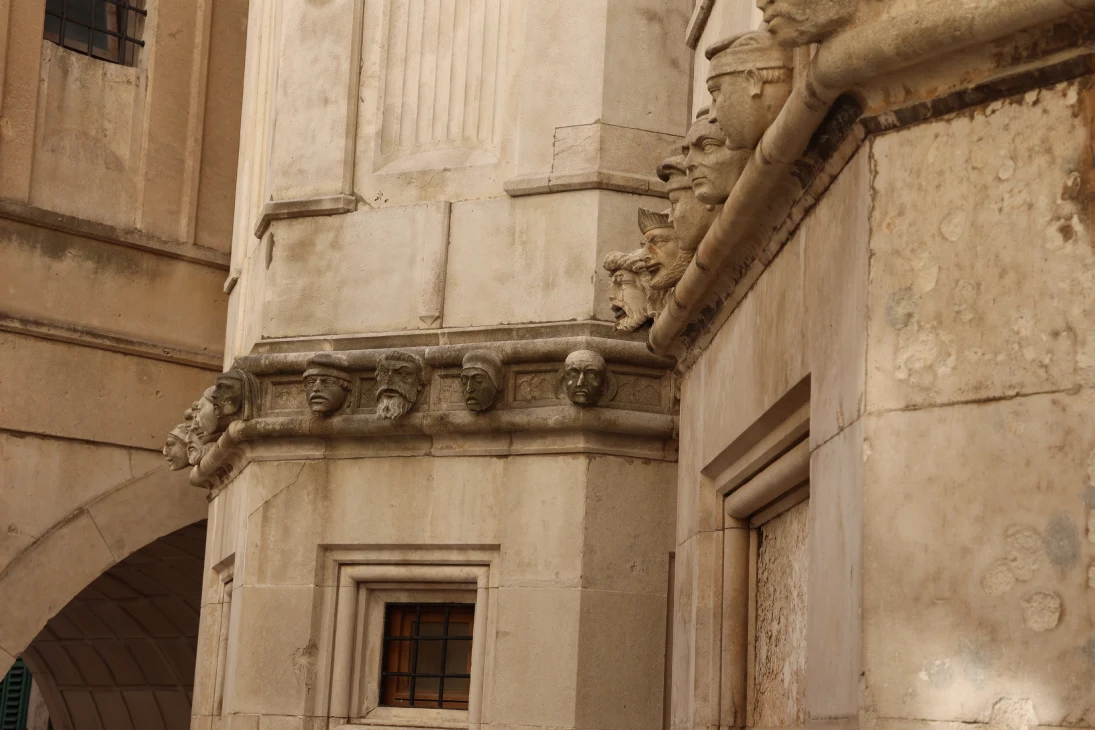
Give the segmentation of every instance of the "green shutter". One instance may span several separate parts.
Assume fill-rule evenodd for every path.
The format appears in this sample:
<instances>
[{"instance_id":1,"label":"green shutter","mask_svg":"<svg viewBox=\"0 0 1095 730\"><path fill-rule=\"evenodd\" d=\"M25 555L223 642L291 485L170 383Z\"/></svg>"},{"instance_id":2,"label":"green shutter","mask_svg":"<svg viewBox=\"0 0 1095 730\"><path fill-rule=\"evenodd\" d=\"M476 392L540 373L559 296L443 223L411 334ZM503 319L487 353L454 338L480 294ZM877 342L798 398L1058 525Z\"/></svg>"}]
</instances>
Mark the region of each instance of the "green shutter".
<instances>
[{"instance_id":1,"label":"green shutter","mask_svg":"<svg viewBox=\"0 0 1095 730\"><path fill-rule=\"evenodd\" d=\"M22 660L17 660L0 684L0 730L26 730L26 725L31 687L31 675Z\"/></svg>"}]
</instances>

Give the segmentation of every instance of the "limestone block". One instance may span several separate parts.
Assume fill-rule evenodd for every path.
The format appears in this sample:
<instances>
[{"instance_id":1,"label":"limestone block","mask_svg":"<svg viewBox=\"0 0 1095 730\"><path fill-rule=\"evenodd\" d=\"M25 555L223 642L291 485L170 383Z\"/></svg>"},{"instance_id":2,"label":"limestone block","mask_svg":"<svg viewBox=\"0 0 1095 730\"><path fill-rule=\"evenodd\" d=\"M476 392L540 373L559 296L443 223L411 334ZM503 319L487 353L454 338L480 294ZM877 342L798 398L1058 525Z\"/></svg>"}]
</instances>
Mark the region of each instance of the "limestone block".
<instances>
[{"instance_id":1,"label":"limestone block","mask_svg":"<svg viewBox=\"0 0 1095 730\"><path fill-rule=\"evenodd\" d=\"M562 176L599 171L642 176L654 179L657 166L664 160L667 151L682 143L681 135L655 132L599 122L556 128L552 172L553 176Z\"/></svg>"},{"instance_id":2,"label":"limestone block","mask_svg":"<svg viewBox=\"0 0 1095 730\"><path fill-rule=\"evenodd\" d=\"M869 151L864 150L855 156L804 222L804 303L806 314L805 327L811 373L810 437L812 447L823 443L863 413L866 370L870 189Z\"/></svg>"},{"instance_id":3,"label":"limestone block","mask_svg":"<svg viewBox=\"0 0 1095 730\"><path fill-rule=\"evenodd\" d=\"M600 264L607 251L635 248L641 243L634 216L638 205L667 207L667 201L607 191L588 190L546 195L464 202L453 204L444 312L445 327L458 327L531 322L597 319L612 322L613 318L608 297L609 281Z\"/></svg>"},{"instance_id":4,"label":"limestone block","mask_svg":"<svg viewBox=\"0 0 1095 730\"><path fill-rule=\"evenodd\" d=\"M306 711L306 696L308 688L315 680L318 627L313 625L314 588L310 586L265 586L245 585L236 588L233 594L233 608L238 607L238 614L233 615L236 639L231 692L227 693L231 712L269 715L303 715Z\"/></svg>"},{"instance_id":5,"label":"limestone block","mask_svg":"<svg viewBox=\"0 0 1095 730\"><path fill-rule=\"evenodd\" d=\"M678 459L677 522L675 544L679 545L698 532L700 524L718 524L721 507L705 490L713 490L712 486L704 487L704 479L701 471L707 463L703 461L705 416L704 405L705 370L701 368L692 368L681 382L679 455Z\"/></svg>"},{"instance_id":6,"label":"limestone block","mask_svg":"<svg viewBox=\"0 0 1095 730\"><path fill-rule=\"evenodd\" d=\"M0 270L5 271L5 286L0 292L0 311L7 315L83 327L141 340L199 350L217 351L224 337L224 270L9 220L0 220Z\"/></svg>"},{"instance_id":7,"label":"limestone block","mask_svg":"<svg viewBox=\"0 0 1095 730\"><path fill-rule=\"evenodd\" d=\"M24 31L10 33L2 46L6 52L0 62L3 79L0 83L0 108L4 109L5 132L0 144L0 197L26 202L28 198L35 151L35 128L38 105L38 90L44 19L45 0L33 0L23 3L6 3L5 27ZM8 58L24 60L18 64L8 64Z\"/></svg>"},{"instance_id":8,"label":"limestone block","mask_svg":"<svg viewBox=\"0 0 1095 730\"><path fill-rule=\"evenodd\" d=\"M199 633L196 651L192 711L194 715L212 715L213 705L218 680L220 633L223 613L228 610L228 606L221 603L211 603L200 608L200 625L202 629Z\"/></svg>"},{"instance_id":9,"label":"limestone block","mask_svg":"<svg viewBox=\"0 0 1095 730\"><path fill-rule=\"evenodd\" d=\"M4 486L0 490L0 566L7 566L14 557L48 529L72 513L74 508L84 504L134 476L130 463L131 451L122 448L26 436L16 437L9 434L0 434L0 473L4 474Z\"/></svg>"},{"instance_id":10,"label":"limestone block","mask_svg":"<svg viewBox=\"0 0 1095 730\"><path fill-rule=\"evenodd\" d=\"M676 466L670 463L643 463L637 460L612 457L594 457L589 460L585 501L582 565L582 586L587 588L664 595L668 588L668 558L674 547Z\"/></svg>"},{"instance_id":11,"label":"limestone block","mask_svg":"<svg viewBox=\"0 0 1095 730\"><path fill-rule=\"evenodd\" d=\"M148 91L147 72L138 68L103 62L52 43L41 43L41 67L38 123L35 130L35 141L29 203L37 207L126 228L137 227L138 172L143 132L142 117Z\"/></svg>"},{"instance_id":12,"label":"limestone block","mask_svg":"<svg viewBox=\"0 0 1095 730\"><path fill-rule=\"evenodd\" d=\"M566 588L499 588L497 592L497 626L491 710L483 719L491 724L536 725L551 727L575 727L579 669L579 632L582 590Z\"/></svg>"},{"instance_id":13,"label":"limestone block","mask_svg":"<svg viewBox=\"0 0 1095 730\"><path fill-rule=\"evenodd\" d=\"M269 199L275 201L304 199L350 192L358 107L357 97L361 60L361 33L363 0L339 0L318 4L304 0L293 0L282 5L282 47L278 58L274 124L269 167Z\"/></svg>"},{"instance_id":14,"label":"limestone block","mask_svg":"<svg viewBox=\"0 0 1095 730\"><path fill-rule=\"evenodd\" d=\"M160 462L153 470L126 484L124 488L110 493L90 505L88 510L115 557L119 560L163 535L206 518L208 509L205 493L189 484L185 471L172 472ZM157 455L143 454L145 461Z\"/></svg>"},{"instance_id":15,"label":"limestone block","mask_svg":"<svg viewBox=\"0 0 1095 730\"><path fill-rule=\"evenodd\" d=\"M1069 82L1030 94L999 101L968 114L944 118L877 139L872 145L873 173L868 406L871 411L982 399L1004 395L1062 390L1095 380L1095 344L1089 324L1095 312L1095 283L1090 274L1095 261L1084 201L1089 184L1084 163L1090 132L1081 108L1092 91Z\"/></svg>"},{"instance_id":16,"label":"limestone block","mask_svg":"<svg viewBox=\"0 0 1095 730\"><path fill-rule=\"evenodd\" d=\"M1064 725L1089 722L1084 709L1095 705L1095 666L1089 657L1093 610L1080 532L1086 515L1085 493L1095 441L1090 425L1095 408L1095 396L1085 390L1075 395L1055 394L869 416L866 421L863 557L863 654L869 700L879 716L986 723L1006 698L1033 703L1039 725Z\"/></svg>"},{"instance_id":17,"label":"limestone block","mask_svg":"<svg viewBox=\"0 0 1095 730\"><path fill-rule=\"evenodd\" d=\"M0 576L0 594L34 596L34 600L12 602L0 623L0 648L12 656L20 654L50 619L78 593L114 563L114 558L91 518L82 511L72 519L47 534Z\"/></svg>"},{"instance_id":18,"label":"limestone block","mask_svg":"<svg viewBox=\"0 0 1095 730\"><path fill-rule=\"evenodd\" d=\"M809 573L807 597L806 712L808 718L857 717L862 654L862 546L864 445L862 422L857 420L811 454L810 480Z\"/></svg>"},{"instance_id":19,"label":"limestone block","mask_svg":"<svg viewBox=\"0 0 1095 730\"><path fill-rule=\"evenodd\" d=\"M436 311L428 312L426 320L421 319L423 298L444 287L444 268L449 226L448 204L437 202L410 206L360 211L354 214L278 221L272 225L273 241L264 286L263 333L266 337L311 336L416 329L435 325Z\"/></svg>"},{"instance_id":20,"label":"limestone block","mask_svg":"<svg viewBox=\"0 0 1095 730\"><path fill-rule=\"evenodd\" d=\"M0 427L39 434L84 439L92 437L97 441L154 450L162 449L165 424L177 423L183 412L209 384L212 374L201 369L15 334L0 332ZM63 392L66 397L39 397Z\"/></svg>"},{"instance_id":21,"label":"limestone block","mask_svg":"<svg viewBox=\"0 0 1095 730\"><path fill-rule=\"evenodd\" d=\"M581 602L576 706L574 727L610 730L655 730L662 727L662 703L665 680L665 635L667 624L665 595L587 590L581 590Z\"/></svg>"},{"instance_id":22,"label":"limestone block","mask_svg":"<svg viewBox=\"0 0 1095 730\"><path fill-rule=\"evenodd\" d=\"M722 575L723 531L705 532L694 535L678 547L676 552L673 609L673 647L671 724L675 727L718 726L721 689Z\"/></svg>"}]
</instances>

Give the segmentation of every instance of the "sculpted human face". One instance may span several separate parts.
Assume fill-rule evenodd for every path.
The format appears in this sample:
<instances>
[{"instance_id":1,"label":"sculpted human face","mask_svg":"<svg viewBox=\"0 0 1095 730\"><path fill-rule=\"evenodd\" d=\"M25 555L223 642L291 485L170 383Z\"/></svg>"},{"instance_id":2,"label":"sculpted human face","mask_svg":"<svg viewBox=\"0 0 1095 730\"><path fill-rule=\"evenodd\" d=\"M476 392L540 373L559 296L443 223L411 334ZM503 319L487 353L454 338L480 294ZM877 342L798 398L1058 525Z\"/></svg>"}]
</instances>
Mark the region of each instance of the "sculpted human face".
<instances>
[{"instance_id":1,"label":"sculpted human face","mask_svg":"<svg viewBox=\"0 0 1095 730\"><path fill-rule=\"evenodd\" d=\"M651 276L650 287L661 292L672 287L680 280L683 273L681 263L682 255L680 241L673 228L659 228L648 231L644 236L643 247L647 268ZM688 260L685 256L683 266L687 266Z\"/></svg>"},{"instance_id":2,"label":"sculpted human face","mask_svg":"<svg viewBox=\"0 0 1095 730\"><path fill-rule=\"evenodd\" d=\"M481 412L490 408L494 403L498 389L486 371L480 368L468 367L462 370L460 380L466 406L470 411Z\"/></svg>"},{"instance_id":3,"label":"sculpted human face","mask_svg":"<svg viewBox=\"0 0 1095 730\"><path fill-rule=\"evenodd\" d=\"M194 415L192 428L199 438L209 438L218 432L219 417L217 408L212 399L211 388L191 407Z\"/></svg>"},{"instance_id":4,"label":"sculpted human face","mask_svg":"<svg viewBox=\"0 0 1095 730\"><path fill-rule=\"evenodd\" d=\"M642 326L649 317L647 313L648 305L648 299L640 283L638 273L625 269L617 269L611 276L609 295L612 309L617 321L616 329L627 331L634 331Z\"/></svg>"},{"instance_id":5,"label":"sculpted human face","mask_svg":"<svg viewBox=\"0 0 1095 730\"><path fill-rule=\"evenodd\" d=\"M187 444L173 433L167 436L165 444L162 451L171 470L180 470L185 468L190 465L190 461L187 451Z\"/></svg>"},{"instance_id":6,"label":"sculpted human face","mask_svg":"<svg viewBox=\"0 0 1095 730\"><path fill-rule=\"evenodd\" d=\"M243 390L241 381L233 376L218 376L214 389L212 400L217 407L220 415L227 416L239 412L243 401Z\"/></svg>"},{"instance_id":7,"label":"sculpted human face","mask_svg":"<svg viewBox=\"0 0 1095 730\"><path fill-rule=\"evenodd\" d=\"M417 399L420 388L418 367L415 363L399 360L385 360L378 363L376 371L378 406L378 414L385 418L394 419L401 417L410 411Z\"/></svg>"},{"instance_id":8,"label":"sculpted human face","mask_svg":"<svg viewBox=\"0 0 1095 730\"><path fill-rule=\"evenodd\" d=\"M789 48L820 42L851 22L856 13L859 0L757 0L757 6L762 12L769 31L779 44Z\"/></svg>"},{"instance_id":9,"label":"sculpted human face","mask_svg":"<svg viewBox=\"0 0 1095 730\"><path fill-rule=\"evenodd\" d=\"M315 374L305 378L304 383L310 409L315 413L322 415L330 415L342 408L348 395L348 384L344 381L331 375Z\"/></svg>"},{"instance_id":10,"label":"sculpted human face","mask_svg":"<svg viewBox=\"0 0 1095 730\"><path fill-rule=\"evenodd\" d=\"M745 74L735 73L716 76L708 79L708 89L712 97L712 107L719 125L725 136L727 146L740 164L739 176L765 132L775 120L791 93L790 79L759 84Z\"/></svg>"},{"instance_id":11,"label":"sculpted human face","mask_svg":"<svg viewBox=\"0 0 1095 730\"><path fill-rule=\"evenodd\" d=\"M726 137L720 126L704 116L690 127L686 140L686 159L685 163L689 179L696 197L702 203L715 205L724 203L738 179L748 159L748 155L743 158L726 147Z\"/></svg>"},{"instance_id":12,"label":"sculpted human face","mask_svg":"<svg viewBox=\"0 0 1095 730\"><path fill-rule=\"evenodd\" d=\"M718 207L700 202L691 187L670 192L669 196L673 223L681 250L687 252L694 252L711 226L718 212Z\"/></svg>"},{"instance_id":13,"label":"sculpted human face","mask_svg":"<svg viewBox=\"0 0 1095 730\"><path fill-rule=\"evenodd\" d=\"M590 351L579 351L572 354L568 357L564 367L564 385L567 396L575 405L584 406L596 405L604 393L607 377L605 362L598 354Z\"/></svg>"}]
</instances>

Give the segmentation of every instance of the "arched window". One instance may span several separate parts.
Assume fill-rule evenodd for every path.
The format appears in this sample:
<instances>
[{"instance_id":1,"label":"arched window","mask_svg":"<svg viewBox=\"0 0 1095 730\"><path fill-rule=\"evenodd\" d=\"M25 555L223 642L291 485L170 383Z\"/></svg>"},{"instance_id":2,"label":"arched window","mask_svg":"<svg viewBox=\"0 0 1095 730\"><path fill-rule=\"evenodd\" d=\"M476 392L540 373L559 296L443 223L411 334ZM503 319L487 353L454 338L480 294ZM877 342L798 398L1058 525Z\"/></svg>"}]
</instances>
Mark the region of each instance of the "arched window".
<instances>
[{"instance_id":1,"label":"arched window","mask_svg":"<svg viewBox=\"0 0 1095 730\"><path fill-rule=\"evenodd\" d=\"M103 60L124 65L136 65L137 50L144 45L142 38L145 15L144 0L47 0L44 38L63 47Z\"/></svg>"}]
</instances>

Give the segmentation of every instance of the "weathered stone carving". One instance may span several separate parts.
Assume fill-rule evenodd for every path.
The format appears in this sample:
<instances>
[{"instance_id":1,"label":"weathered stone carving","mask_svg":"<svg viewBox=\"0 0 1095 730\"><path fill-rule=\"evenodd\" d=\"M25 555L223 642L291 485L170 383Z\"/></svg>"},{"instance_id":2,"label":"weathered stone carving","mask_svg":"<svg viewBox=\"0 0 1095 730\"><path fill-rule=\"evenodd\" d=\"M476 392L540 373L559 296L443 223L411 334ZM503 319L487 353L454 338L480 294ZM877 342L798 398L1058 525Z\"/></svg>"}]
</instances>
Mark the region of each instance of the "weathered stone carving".
<instances>
[{"instance_id":1,"label":"weathered stone carving","mask_svg":"<svg viewBox=\"0 0 1095 730\"><path fill-rule=\"evenodd\" d=\"M210 386L183 416L188 426L186 433L186 445L189 465L197 465L208 448L217 438L219 434L217 427L218 421L217 408L213 401L215 386Z\"/></svg>"},{"instance_id":2,"label":"weathered stone carving","mask_svg":"<svg viewBox=\"0 0 1095 730\"><path fill-rule=\"evenodd\" d=\"M688 253L695 252L718 212L719 206L700 202L696 196L689 179L685 155L674 155L663 161L657 168L657 175L666 185L671 205L670 212L672 224L677 234L681 251Z\"/></svg>"},{"instance_id":3,"label":"weathered stone carving","mask_svg":"<svg viewBox=\"0 0 1095 730\"><path fill-rule=\"evenodd\" d=\"M786 47L792 47L821 42L846 26L854 19L861 0L757 0L756 5L761 11L770 32L779 44Z\"/></svg>"},{"instance_id":4,"label":"weathered stone carving","mask_svg":"<svg viewBox=\"0 0 1095 730\"><path fill-rule=\"evenodd\" d=\"M664 292L656 292L651 285L651 276L648 270L645 251L642 247L628 253L616 251L607 254L602 265L610 275L610 290L609 295L613 312L617 320L616 329L623 331L635 331L655 317L664 304Z\"/></svg>"},{"instance_id":5,"label":"weathered stone carving","mask_svg":"<svg viewBox=\"0 0 1095 730\"><path fill-rule=\"evenodd\" d=\"M309 406L312 412L322 416L329 416L339 411L346 403L352 384L351 376L341 368L341 364L336 357L328 353L318 353L309 360L302 377Z\"/></svg>"},{"instance_id":6,"label":"weathered stone carving","mask_svg":"<svg viewBox=\"0 0 1095 730\"><path fill-rule=\"evenodd\" d=\"M793 78L793 64L791 51L778 45L770 33L765 31L755 31L733 36L714 43L704 53L711 62L707 82L713 101L713 119L725 134L726 145L731 154L747 149L750 156L769 126L773 123L791 93Z\"/></svg>"},{"instance_id":7,"label":"weathered stone carving","mask_svg":"<svg viewBox=\"0 0 1095 730\"><path fill-rule=\"evenodd\" d=\"M176 471L186 468L190 465L188 450L188 440L189 424L184 423L178 425L170 431L166 438L162 451L171 470Z\"/></svg>"},{"instance_id":8,"label":"weathered stone carving","mask_svg":"<svg viewBox=\"0 0 1095 730\"><path fill-rule=\"evenodd\" d=\"M725 202L745 167L750 155L744 151L727 148L727 135L706 109L701 111L699 117L689 129L682 150L685 154L685 166L696 198L704 204L717 205Z\"/></svg>"},{"instance_id":9,"label":"weathered stone carving","mask_svg":"<svg viewBox=\"0 0 1095 730\"><path fill-rule=\"evenodd\" d=\"M569 354L565 361L561 377L562 386L569 400L574 404L581 407L595 406L604 398L611 399L615 389L615 383L604 359L599 353L591 350L579 350Z\"/></svg>"},{"instance_id":10,"label":"weathered stone carving","mask_svg":"<svg viewBox=\"0 0 1095 730\"><path fill-rule=\"evenodd\" d=\"M638 224L643 237L643 254L650 279L650 287L656 291L668 291L681 279L694 253L681 251L680 240L672 223L669 212L659 213L640 207L638 211Z\"/></svg>"},{"instance_id":11,"label":"weathered stone carving","mask_svg":"<svg viewBox=\"0 0 1095 730\"><path fill-rule=\"evenodd\" d=\"M490 350L472 350L463 357L460 379L461 387L468 410L478 413L492 408L503 383L504 371L503 362Z\"/></svg>"},{"instance_id":12,"label":"weathered stone carving","mask_svg":"<svg viewBox=\"0 0 1095 730\"><path fill-rule=\"evenodd\" d=\"M417 356L408 352L394 351L385 354L379 358L376 368L377 396L377 415L390 420L396 420L403 417L413 409L425 384L425 367L423 361Z\"/></svg>"},{"instance_id":13,"label":"weathered stone carving","mask_svg":"<svg viewBox=\"0 0 1095 730\"><path fill-rule=\"evenodd\" d=\"M258 382L254 375L238 368L233 368L217 376L211 400L216 407L218 419L218 432L223 432L233 420L251 420L257 407L259 389Z\"/></svg>"}]
</instances>

